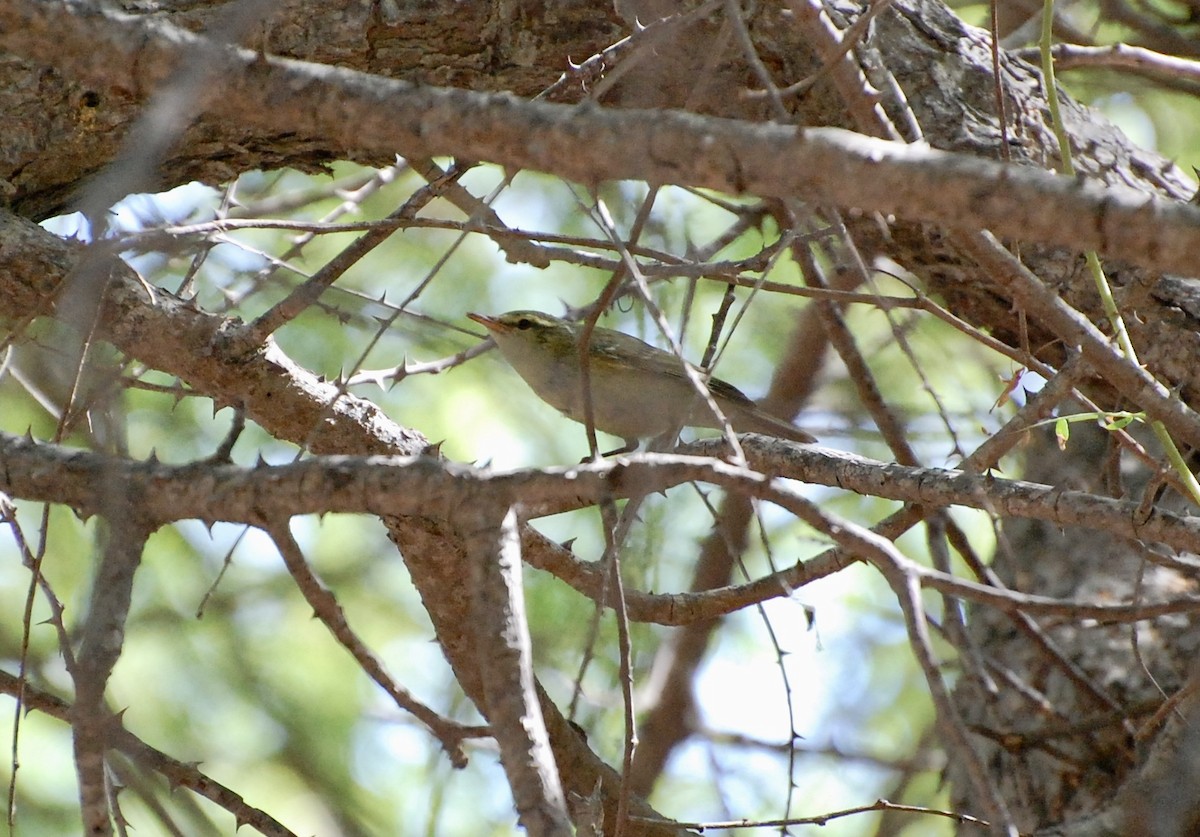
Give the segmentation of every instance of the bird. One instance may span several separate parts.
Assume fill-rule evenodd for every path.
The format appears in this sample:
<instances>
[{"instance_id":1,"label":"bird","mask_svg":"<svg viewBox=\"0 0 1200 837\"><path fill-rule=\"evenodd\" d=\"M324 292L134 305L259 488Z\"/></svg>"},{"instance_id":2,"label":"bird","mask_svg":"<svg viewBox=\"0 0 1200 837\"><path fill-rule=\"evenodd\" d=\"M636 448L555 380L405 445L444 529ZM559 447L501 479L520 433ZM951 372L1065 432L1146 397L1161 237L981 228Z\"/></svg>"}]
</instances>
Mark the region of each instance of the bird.
<instances>
[{"instance_id":1,"label":"bird","mask_svg":"<svg viewBox=\"0 0 1200 837\"><path fill-rule=\"evenodd\" d=\"M682 426L723 429L723 423L706 404L689 379L681 358L619 331L596 326L588 343L590 385L594 428L621 438L625 447L606 452L606 456L635 450L640 439L677 433ZM516 310L493 316L470 312L467 317L485 327L507 362L542 400L575 422L586 423L579 358L579 341L583 325L537 311ZM816 443L814 436L762 410L740 390L717 377L707 379L708 391L732 428L738 432L753 432L801 443Z\"/></svg>"}]
</instances>

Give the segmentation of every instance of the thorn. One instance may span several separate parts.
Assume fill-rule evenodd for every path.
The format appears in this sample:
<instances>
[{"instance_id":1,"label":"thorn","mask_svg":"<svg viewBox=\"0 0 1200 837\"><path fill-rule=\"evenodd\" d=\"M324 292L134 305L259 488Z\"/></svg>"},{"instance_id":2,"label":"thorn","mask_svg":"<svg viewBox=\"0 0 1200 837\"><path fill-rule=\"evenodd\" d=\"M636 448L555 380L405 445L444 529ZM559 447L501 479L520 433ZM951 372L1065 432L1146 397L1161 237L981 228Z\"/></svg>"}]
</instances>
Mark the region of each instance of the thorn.
<instances>
[{"instance_id":1,"label":"thorn","mask_svg":"<svg viewBox=\"0 0 1200 837\"><path fill-rule=\"evenodd\" d=\"M561 542L560 546L565 550L569 552L574 556L573 550L573 546L577 538L573 537Z\"/></svg>"},{"instance_id":2,"label":"thorn","mask_svg":"<svg viewBox=\"0 0 1200 837\"><path fill-rule=\"evenodd\" d=\"M392 373L392 380L389 389L394 387L398 382L410 374L410 360L406 353L402 358L401 362Z\"/></svg>"}]
</instances>

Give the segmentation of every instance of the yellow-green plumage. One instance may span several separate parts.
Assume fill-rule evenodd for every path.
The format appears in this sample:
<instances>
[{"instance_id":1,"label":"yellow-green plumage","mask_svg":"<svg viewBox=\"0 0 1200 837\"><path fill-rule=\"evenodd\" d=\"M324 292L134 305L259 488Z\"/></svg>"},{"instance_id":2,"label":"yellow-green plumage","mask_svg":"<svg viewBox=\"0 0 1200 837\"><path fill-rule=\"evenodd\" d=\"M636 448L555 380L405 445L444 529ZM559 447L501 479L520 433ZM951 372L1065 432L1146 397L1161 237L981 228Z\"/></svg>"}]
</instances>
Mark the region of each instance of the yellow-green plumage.
<instances>
[{"instance_id":1,"label":"yellow-green plumage","mask_svg":"<svg viewBox=\"0 0 1200 837\"><path fill-rule=\"evenodd\" d=\"M694 389L679 358L622 332L596 327L589 341L589 372L595 428L624 439L628 450L636 446L636 439L661 435L684 426L720 428L721 424ZM579 367L578 339L583 326L536 311L513 311L493 317L472 313L467 316L486 327L507 361L542 399L576 422L585 422ZM737 388L715 377L708 381L709 392L735 431L760 433L798 442L815 442L815 437L762 411Z\"/></svg>"}]
</instances>

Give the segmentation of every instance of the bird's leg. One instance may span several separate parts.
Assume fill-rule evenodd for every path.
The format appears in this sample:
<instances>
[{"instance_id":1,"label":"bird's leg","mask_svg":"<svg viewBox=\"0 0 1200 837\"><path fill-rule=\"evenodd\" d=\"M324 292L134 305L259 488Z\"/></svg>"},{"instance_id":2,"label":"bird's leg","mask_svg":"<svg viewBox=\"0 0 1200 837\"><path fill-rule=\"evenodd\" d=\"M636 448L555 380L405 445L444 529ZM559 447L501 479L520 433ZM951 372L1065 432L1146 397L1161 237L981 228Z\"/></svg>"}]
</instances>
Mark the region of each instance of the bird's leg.
<instances>
[{"instance_id":1,"label":"bird's leg","mask_svg":"<svg viewBox=\"0 0 1200 837\"><path fill-rule=\"evenodd\" d=\"M600 453L600 458L606 458L610 456L631 452L637 449L638 445L638 438L626 438L622 447ZM580 464L587 464L593 461L591 456L587 455L580 460Z\"/></svg>"}]
</instances>

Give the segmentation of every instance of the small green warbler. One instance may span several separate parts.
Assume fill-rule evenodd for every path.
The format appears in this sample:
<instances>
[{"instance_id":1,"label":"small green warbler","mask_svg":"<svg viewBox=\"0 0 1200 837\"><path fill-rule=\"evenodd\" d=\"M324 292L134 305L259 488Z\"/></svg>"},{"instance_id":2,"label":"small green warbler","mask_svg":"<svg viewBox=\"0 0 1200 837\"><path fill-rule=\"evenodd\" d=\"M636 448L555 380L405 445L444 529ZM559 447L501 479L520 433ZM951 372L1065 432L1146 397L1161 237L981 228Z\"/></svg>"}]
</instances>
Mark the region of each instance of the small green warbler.
<instances>
[{"instance_id":1,"label":"small green warbler","mask_svg":"<svg viewBox=\"0 0 1200 837\"><path fill-rule=\"evenodd\" d=\"M595 428L623 439L626 446L608 453L622 453L636 449L638 439L662 435L686 426L718 428L722 425L693 387L679 358L627 334L598 326L592 333L588 347L591 396ZM470 313L466 316L487 328L504 357L540 398L574 421L585 422L578 351L582 326L538 311L517 310L494 316ZM813 436L765 412L737 388L717 378L708 379L708 390L735 432L754 432L802 443L816 442Z\"/></svg>"}]
</instances>

